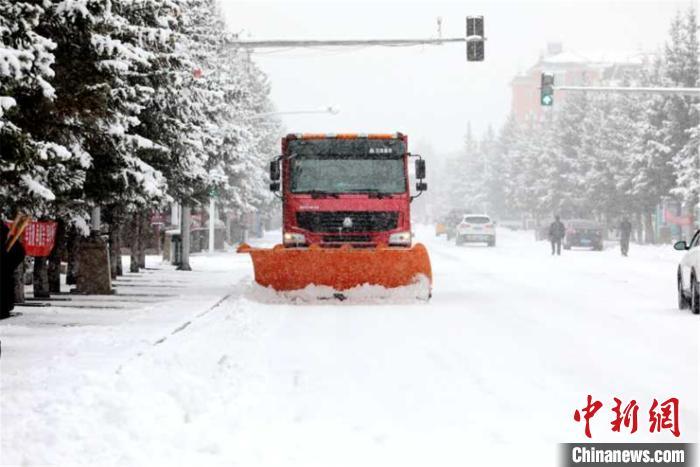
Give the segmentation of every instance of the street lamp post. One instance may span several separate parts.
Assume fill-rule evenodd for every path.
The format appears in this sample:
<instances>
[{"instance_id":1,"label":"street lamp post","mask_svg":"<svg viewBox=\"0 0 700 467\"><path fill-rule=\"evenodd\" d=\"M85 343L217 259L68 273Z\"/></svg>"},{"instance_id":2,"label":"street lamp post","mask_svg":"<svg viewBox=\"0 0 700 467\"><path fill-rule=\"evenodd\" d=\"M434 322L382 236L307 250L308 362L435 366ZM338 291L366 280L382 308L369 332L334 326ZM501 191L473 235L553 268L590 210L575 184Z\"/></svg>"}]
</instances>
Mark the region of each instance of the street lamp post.
<instances>
[{"instance_id":1,"label":"street lamp post","mask_svg":"<svg viewBox=\"0 0 700 467\"><path fill-rule=\"evenodd\" d=\"M288 111L281 111L269 112L251 115L250 118L262 118L281 115L288 115L311 114L324 114L337 115L340 111L337 107L333 106L328 106L328 107L317 109L302 110Z\"/></svg>"}]
</instances>

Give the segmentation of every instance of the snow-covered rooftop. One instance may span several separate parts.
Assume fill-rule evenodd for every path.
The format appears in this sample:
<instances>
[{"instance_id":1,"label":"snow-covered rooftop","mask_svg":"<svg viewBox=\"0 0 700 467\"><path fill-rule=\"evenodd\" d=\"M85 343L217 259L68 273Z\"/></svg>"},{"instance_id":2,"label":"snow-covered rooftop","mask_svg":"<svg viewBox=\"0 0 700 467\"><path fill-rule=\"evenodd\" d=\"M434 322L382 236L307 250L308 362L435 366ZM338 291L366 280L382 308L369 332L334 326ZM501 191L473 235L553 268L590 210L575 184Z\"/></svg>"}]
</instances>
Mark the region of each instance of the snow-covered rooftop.
<instances>
[{"instance_id":1,"label":"snow-covered rooftop","mask_svg":"<svg viewBox=\"0 0 700 467\"><path fill-rule=\"evenodd\" d=\"M553 65L562 64L579 64L602 65L641 65L643 61L649 54L641 51L621 51L608 50L604 51L589 51L583 52L565 51L552 55L544 57L540 60L540 64L549 64Z\"/></svg>"}]
</instances>

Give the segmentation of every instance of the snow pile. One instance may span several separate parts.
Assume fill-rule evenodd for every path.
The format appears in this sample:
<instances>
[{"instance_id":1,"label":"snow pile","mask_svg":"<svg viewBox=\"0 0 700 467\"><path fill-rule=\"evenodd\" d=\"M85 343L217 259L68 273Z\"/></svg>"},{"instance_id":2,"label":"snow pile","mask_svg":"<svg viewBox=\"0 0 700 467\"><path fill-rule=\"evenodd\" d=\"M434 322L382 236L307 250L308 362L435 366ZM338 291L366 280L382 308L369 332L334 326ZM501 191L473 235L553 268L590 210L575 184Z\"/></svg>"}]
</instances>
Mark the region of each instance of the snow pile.
<instances>
[{"instance_id":1,"label":"snow pile","mask_svg":"<svg viewBox=\"0 0 700 467\"><path fill-rule=\"evenodd\" d=\"M427 301L430 296L430 281L424 274L417 274L413 284L395 288L388 288L379 285L365 284L346 290L340 291L328 286L311 284L303 289L291 291L277 291L270 287L264 287L254 282L248 289L246 296L249 300L270 304L280 303L307 304L329 300L342 304L354 305L359 304L382 304L413 303L418 300Z\"/></svg>"}]
</instances>

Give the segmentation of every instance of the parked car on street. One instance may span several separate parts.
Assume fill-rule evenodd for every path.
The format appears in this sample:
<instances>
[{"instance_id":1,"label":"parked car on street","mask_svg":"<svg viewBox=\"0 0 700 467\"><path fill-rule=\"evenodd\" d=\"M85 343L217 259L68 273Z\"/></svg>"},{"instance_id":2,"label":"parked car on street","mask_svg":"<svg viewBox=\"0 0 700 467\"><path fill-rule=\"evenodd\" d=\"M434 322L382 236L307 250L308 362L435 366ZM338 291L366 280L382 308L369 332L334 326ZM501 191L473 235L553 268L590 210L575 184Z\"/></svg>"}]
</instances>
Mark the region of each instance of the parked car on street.
<instances>
[{"instance_id":1,"label":"parked car on street","mask_svg":"<svg viewBox=\"0 0 700 467\"><path fill-rule=\"evenodd\" d=\"M467 242L487 243L489 247L495 246L496 240L495 224L488 215L478 214L468 214L463 216L462 221L457 225L456 232L456 244L460 245Z\"/></svg>"},{"instance_id":2,"label":"parked car on street","mask_svg":"<svg viewBox=\"0 0 700 467\"><path fill-rule=\"evenodd\" d=\"M697 230L689 244L681 240L674 245L675 250L686 251L678 266L677 275L678 305L679 309L689 309L695 314L700 314L700 285L698 281L700 278L700 230Z\"/></svg>"},{"instance_id":3,"label":"parked car on street","mask_svg":"<svg viewBox=\"0 0 700 467\"><path fill-rule=\"evenodd\" d=\"M445 236L447 232L446 225L442 222L444 221L440 221L436 223L435 228L435 235L438 236L445 234Z\"/></svg>"},{"instance_id":4,"label":"parked car on street","mask_svg":"<svg viewBox=\"0 0 700 467\"><path fill-rule=\"evenodd\" d=\"M603 235L604 227L599 223L595 221L579 219L565 221L566 228L566 232L563 244L564 249L568 250L574 247L587 247L597 251L603 250Z\"/></svg>"},{"instance_id":5,"label":"parked car on street","mask_svg":"<svg viewBox=\"0 0 700 467\"><path fill-rule=\"evenodd\" d=\"M462 221L463 217L468 211L460 209L452 209L449 213L444 216L436 227L436 235L440 235L438 232L438 226L441 226L448 240L453 239L456 235L456 231L457 225Z\"/></svg>"}]
</instances>

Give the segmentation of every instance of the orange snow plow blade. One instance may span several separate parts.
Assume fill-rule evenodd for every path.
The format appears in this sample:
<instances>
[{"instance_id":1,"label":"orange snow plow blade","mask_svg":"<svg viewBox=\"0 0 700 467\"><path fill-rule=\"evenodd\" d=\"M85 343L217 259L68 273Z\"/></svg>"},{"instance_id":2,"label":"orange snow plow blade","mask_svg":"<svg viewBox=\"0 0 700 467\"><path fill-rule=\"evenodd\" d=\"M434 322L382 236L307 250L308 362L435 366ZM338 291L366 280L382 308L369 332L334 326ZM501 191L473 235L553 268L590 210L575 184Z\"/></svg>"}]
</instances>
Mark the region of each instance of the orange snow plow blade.
<instances>
[{"instance_id":1,"label":"orange snow plow blade","mask_svg":"<svg viewBox=\"0 0 700 467\"><path fill-rule=\"evenodd\" d=\"M431 265L426 248L421 244L417 244L411 248L393 248L381 246L373 249L353 248L349 245L338 248L323 248L317 245L312 245L308 248L288 248L278 245L270 249L252 248L246 244L241 244L237 251L241 253L250 253L253 263L256 283L266 287L271 287L277 291L288 291L302 289L310 285L324 285L340 291L367 284L393 288L416 283L423 274L428 280L428 284L432 283Z\"/></svg>"}]
</instances>

